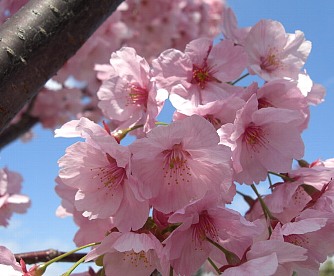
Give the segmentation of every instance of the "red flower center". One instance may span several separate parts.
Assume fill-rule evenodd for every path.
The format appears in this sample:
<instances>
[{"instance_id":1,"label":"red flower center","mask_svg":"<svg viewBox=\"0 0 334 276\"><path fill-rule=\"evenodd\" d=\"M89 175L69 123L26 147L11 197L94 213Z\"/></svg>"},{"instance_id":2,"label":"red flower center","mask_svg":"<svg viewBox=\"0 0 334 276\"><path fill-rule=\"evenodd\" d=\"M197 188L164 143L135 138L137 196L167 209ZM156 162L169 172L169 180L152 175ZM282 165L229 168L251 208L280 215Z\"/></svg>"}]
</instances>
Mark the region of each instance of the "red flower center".
<instances>
[{"instance_id":1,"label":"red flower center","mask_svg":"<svg viewBox=\"0 0 334 276\"><path fill-rule=\"evenodd\" d=\"M217 79L213 76L214 73L212 69L206 63L204 66L200 67L194 64L193 65L192 78L190 82L193 84L197 84L201 89L204 89L207 83L211 81L215 81L219 83L221 83L221 81Z\"/></svg>"},{"instance_id":2,"label":"red flower center","mask_svg":"<svg viewBox=\"0 0 334 276\"><path fill-rule=\"evenodd\" d=\"M257 147L266 147L266 146L269 142L266 138L266 134L264 130L259 126L257 126L252 123L250 123L248 127L245 130L243 140L246 144L249 147L254 151L255 151L259 148Z\"/></svg>"},{"instance_id":3,"label":"red flower center","mask_svg":"<svg viewBox=\"0 0 334 276\"><path fill-rule=\"evenodd\" d=\"M193 239L195 242L199 242L201 244L207 237L213 240L217 240L218 236L218 232L215 226L213 218L210 216L206 210L203 210L199 216L199 221L198 223L193 225L192 227L193 231L192 236L193 234Z\"/></svg>"},{"instance_id":4,"label":"red flower center","mask_svg":"<svg viewBox=\"0 0 334 276\"><path fill-rule=\"evenodd\" d=\"M148 95L148 91L147 89L135 84L130 84L129 89L130 87L130 90L128 96L128 102L129 104L140 105L146 108L147 108Z\"/></svg>"}]
</instances>

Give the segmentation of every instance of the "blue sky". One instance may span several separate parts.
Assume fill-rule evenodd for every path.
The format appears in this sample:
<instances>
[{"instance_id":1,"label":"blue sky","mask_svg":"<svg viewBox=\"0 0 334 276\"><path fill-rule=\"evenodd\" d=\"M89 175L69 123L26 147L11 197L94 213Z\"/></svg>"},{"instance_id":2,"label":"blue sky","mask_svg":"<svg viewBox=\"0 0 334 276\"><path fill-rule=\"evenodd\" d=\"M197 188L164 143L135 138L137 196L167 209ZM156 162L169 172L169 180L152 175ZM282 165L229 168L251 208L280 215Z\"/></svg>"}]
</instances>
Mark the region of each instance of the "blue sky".
<instances>
[{"instance_id":1,"label":"blue sky","mask_svg":"<svg viewBox=\"0 0 334 276\"><path fill-rule=\"evenodd\" d=\"M0 167L6 166L10 169L21 173L24 179L23 188L23 193L29 195L32 200L32 206L26 215L14 215L11 221L11 225L6 229L0 228L0 244L7 246L15 252L39 250L50 248L61 250L68 250L75 247L72 241L76 228L70 219L58 219L54 214L60 201L54 191L54 180L58 171L57 160L64 154L65 148L73 143L76 139L53 138L53 133L38 126L34 130L35 136L33 140L27 143L18 141L5 148L0 154ZM323 84L327 90L325 102L319 106L311 109L311 117L309 128L304 132L303 136L306 148L305 155L305 160L312 161L318 158L325 159L334 157L334 142L333 138L334 132L334 71L333 67L334 61L334 33L332 29L334 25L334 1L323 1L287 0L275 1L255 0L251 1L239 0L232 0L228 3L235 11L240 26L249 26L264 18L278 20L283 24L288 32L293 32L298 29L303 31L307 39L313 42L311 54L306 64L305 68L315 82ZM58 265L51 269L44 275L59 275L64 271L62 266ZM166 116L172 112L168 109L163 112ZM241 203L239 207L241 211L246 206ZM166 122L169 117L164 117Z\"/></svg>"}]
</instances>

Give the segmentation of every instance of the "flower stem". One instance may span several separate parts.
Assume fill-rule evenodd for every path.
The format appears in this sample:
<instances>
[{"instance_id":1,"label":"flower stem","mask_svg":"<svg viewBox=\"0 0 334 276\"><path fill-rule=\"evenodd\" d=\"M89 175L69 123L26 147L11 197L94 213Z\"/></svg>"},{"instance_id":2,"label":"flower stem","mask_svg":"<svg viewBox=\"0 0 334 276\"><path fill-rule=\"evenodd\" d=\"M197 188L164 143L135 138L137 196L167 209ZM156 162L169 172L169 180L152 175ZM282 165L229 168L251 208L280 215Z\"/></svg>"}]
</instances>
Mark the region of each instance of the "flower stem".
<instances>
[{"instance_id":1,"label":"flower stem","mask_svg":"<svg viewBox=\"0 0 334 276\"><path fill-rule=\"evenodd\" d=\"M279 177L283 179L285 181L292 181L294 180L286 175L270 171L269 170L268 174L274 175Z\"/></svg>"},{"instance_id":2,"label":"flower stem","mask_svg":"<svg viewBox=\"0 0 334 276\"><path fill-rule=\"evenodd\" d=\"M216 265L209 256L208 259L209 262L218 274L219 276L221 273L219 269Z\"/></svg>"},{"instance_id":3,"label":"flower stem","mask_svg":"<svg viewBox=\"0 0 334 276\"><path fill-rule=\"evenodd\" d=\"M232 252L226 249L216 242L207 237L206 236L206 240L210 242L210 243L216 247L224 253L228 264L232 265L236 265L240 263L240 260L238 256Z\"/></svg>"},{"instance_id":4,"label":"flower stem","mask_svg":"<svg viewBox=\"0 0 334 276\"><path fill-rule=\"evenodd\" d=\"M100 242L96 242L98 243L92 243L82 246L70 251L63 254L55 258L50 260L51 261L46 262L38 267L38 269L43 270L45 271L47 267L51 264L60 260L63 258L68 256L76 252L86 248L100 244ZM82 257L85 258L85 257L86 256ZM79 262L81 260L80 258Z\"/></svg>"},{"instance_id":5,"label":"flower stem","mask_svg":"<svg viewBox=\"0 0 334 276\"><path fill-rule=\"evenodd\" d=\"M169 276L173 276L173 269L170 265Z\"/></svg>"},{"instance_id":6,"label":"flower stem","mask_svg":"<svg viewBox=\"0 0 334 276\"><path fill-rule=\"evenodd\" d=\"M273 186L271 178L269 172L267 175L269 183L269 187L272 192L273 190Z\"/></svg>"},{"instance_id":7,"label":"flower stem","mask_svg":"<svg viewBox=\"0 0 334 276\"><path fill-rule=\"evenodd\" d=\"M85 259L86 256L83 257L72 266L71 267L66 273L62 274L62 276L69 276L75 269L77 267L86 260Z\"/></svg>"},{"instance_id":8,"label":"flower stem","mask_svg":"<svg viewBox=\"0 0 334 276\"><path fill-rule=\"evenodd\" d=\"M230 84L234 85L238 82L245 78L245 77L249 76L249 73L247 73L243 75L233 82Z\"/></svg>"}]
</instances>

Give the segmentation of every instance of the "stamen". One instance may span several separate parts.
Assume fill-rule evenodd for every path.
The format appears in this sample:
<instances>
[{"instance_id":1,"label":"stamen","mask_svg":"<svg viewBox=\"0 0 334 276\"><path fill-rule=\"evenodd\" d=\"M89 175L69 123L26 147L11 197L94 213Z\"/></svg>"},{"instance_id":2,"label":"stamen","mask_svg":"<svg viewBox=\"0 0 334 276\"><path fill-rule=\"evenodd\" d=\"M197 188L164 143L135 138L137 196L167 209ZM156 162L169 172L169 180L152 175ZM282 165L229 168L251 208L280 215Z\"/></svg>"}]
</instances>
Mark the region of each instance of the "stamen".
<instances>
[{"instance_id":1,"label":"stamen","mask_svg":"<svg viewBox=\"0 0 334 276\"><path fill-rule=\"evenodd\" d=\"M213 116L215 115L208 114L203 117L212 124L215 128L217 131L222 125L222 123L220 119L215 117Z\"/></svg>"},{"instance_id":2,"label":"stamen","mask_svg":"<svg viewBox=\"0 0 334 276\"><path fill-rule=\"evenodd\" d=\"M164 162L163 166L164 176L168 186L169 185L174 182L174 184L186 183L190 182L191 175L190 170L187 164L187 160L191 157L189 153L183 150L182 143L173 145L172 149L168 150L164 150L162 153L164 156Z\"/></svg>"},{"instance_id":3,"label":"stamen","mask_svg":"<svg viewBox=\"0 0 334 276\"><path fill-rule=\"evenodd\" d=\"M254 151L258 151L259 147L266 147L269 142L266 138L266 134L260 126L255 126L252 122L245 130L243 141L247 144L245 145L249 147Z\"/></svg>"},{"instance_id":4,"label":"stamen","mask_svg":"<svg viewBox=\"0 0 334 276\"><path fill-rule=\"evenodd\" d=\"M192 78L190 82L193 84L197 84L201 89L204 89L207 83L207 82L214 81L220 83L222 82L213 76L214 72L215 73L206 63L205 65L201 67L194 64L193 65L193 71Z\"/></svg>"},{"instance_id":5,"label":"stamen","mask_svg":"<svg viewBox=\"0 0 334 276\"><path fill-rule=\"evenodd\" d=\"M148 94L148 93L147 89L135 84L131 84L129 85L128 104L140 105L146 108L147 108Z\"/></svg>"},{"instance_id":6,"label":"stamen","mask_svg":"<svg viewBox=\"0 0 334 276\"><path fill-rule=\"evenodd\" d=\"M260 67L261 69L270 73L274 71L281 66L281 61L280 61L278 56L276 52L275 54L275 50L270 50L268 54L265 57L261 57L260 60L261 62Z\"/></svg>"},{"instance_id":7,"label":"stamen","mask_svg":"<svg viewBox=\"0 0 334 276\"><path fill-rule=\"evenodd\" d=\"M258 107L259 109L263 108L272 107L274 106L265 98L262 98L258 99Z\"/></svg>"},{"instance_id":8,"label":"stamen","mask_svg":"<svg viewBox=\"0 0 334 276\"><path fill-rule=\"evenodd\" d=\"M132 250L133 251L128 251L123 253L123 261L127 262L134 266L135 267L137 267L141 265L145 267L145 268L152 267L152 265L146 254L143 250L137 253Z\"/></svg>"},{"instance_id":9,"label":"stamen","mask_svg":"<svg viewBox=\"0 0 334 276\"><path fill-rule=\"evenodd\" d=\"M199 222L196 224L192 226L193 234L192 232L194 242L197 243L201 244L207 237L213 240L218 240L218 231L215 226L213 219L208 213L206 210L204 212L203 210L199 216Z\"/></svg>"},{"instance_id":10,"label":"stamen","mask_svg":"<svg viewBox=\"0 0 334 276\"><path fill-rule=\"evenodd\" d=\"M304 248L308 246L309 244L310 243L308 238L304 235L294 234L290 234L292 235L284 236L284 241L287 242L291 243L298 246L304 247Z\"/></svg>"},{"instance_id":11,"label":"stamen","mask_svg":"<svg viewBox=\"0 0 334 276\"><path fill-rule=\"evenodd\" d=\"M107 153L106 156L107 159L109 164L103 167L94 168L90 168L91 172L95 172L95 174L92 179L94 179L98 178L102 186L97 189L106 188L107 188L107 193L110 191L116 190L119 186L123 184L125 179L126 179L126 172L124 168L120 167L117 166L117 164L116 160Z\"/></svg>"}]
</instances>

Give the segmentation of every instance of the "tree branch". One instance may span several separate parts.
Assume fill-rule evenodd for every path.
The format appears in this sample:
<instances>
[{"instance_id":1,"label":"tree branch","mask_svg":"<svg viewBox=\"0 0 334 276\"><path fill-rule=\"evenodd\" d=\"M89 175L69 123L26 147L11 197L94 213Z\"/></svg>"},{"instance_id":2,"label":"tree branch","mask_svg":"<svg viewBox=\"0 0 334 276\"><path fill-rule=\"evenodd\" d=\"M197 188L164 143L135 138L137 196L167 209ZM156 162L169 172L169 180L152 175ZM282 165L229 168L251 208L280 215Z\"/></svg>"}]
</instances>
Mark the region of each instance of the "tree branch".
<instances>
[{"instance_id":1,"label":"tree branch","mask_svg":"<svg viewBox=\"0 0 334 276\"><path fill-rule=\"evenodd\" d=\"M38 91L62 66L81 46L89 37L117 7L124 0L30 0L21 10L0 26L0 134L22 107L36 95Z\"/></svg>"},{"instance_id":2,"label":"tree branch","mask_svg":"<svg viewBox=\"0 0 334 276\"><path fill-rule=\"evenodd\" d=\"M26 264L34 264L42 262L46 262L61 255L67 253L65 252L64 252L52 249L48 249L48 250L37 251L22 253L15 254L15 259L19 262L21 258L23 259ZM61 259L60 262L76 262L86 255L88 253L74 253Z\"/></svg>"}]
</instances>

